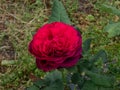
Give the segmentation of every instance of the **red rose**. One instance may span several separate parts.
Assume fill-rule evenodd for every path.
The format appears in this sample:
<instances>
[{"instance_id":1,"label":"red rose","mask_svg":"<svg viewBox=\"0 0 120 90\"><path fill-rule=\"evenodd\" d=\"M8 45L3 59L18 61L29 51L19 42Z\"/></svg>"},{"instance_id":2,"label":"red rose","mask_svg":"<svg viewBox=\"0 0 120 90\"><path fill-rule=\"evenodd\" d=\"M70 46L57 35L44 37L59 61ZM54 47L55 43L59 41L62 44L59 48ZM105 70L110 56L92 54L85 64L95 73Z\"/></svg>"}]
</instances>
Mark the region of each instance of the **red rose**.
<instances>
[{"instance_id":1,"label":"red rose","mask_svg":"<svg viewBox=\"0 0 120 90\"><path fill-rule=\"evenodd\" d=\"M29 46L29 50L36 58L36 63L38 68L43 70L44 71L49 71L57 68L68 67L74 66L78 61L81 57L82 47L82 38L79 32L73 27L67 24L60 22L52 22L54 23L47 24L42 27L38 29L37 33L34 35L33 39L30 43Z\"/></svg>"}]
</instances>

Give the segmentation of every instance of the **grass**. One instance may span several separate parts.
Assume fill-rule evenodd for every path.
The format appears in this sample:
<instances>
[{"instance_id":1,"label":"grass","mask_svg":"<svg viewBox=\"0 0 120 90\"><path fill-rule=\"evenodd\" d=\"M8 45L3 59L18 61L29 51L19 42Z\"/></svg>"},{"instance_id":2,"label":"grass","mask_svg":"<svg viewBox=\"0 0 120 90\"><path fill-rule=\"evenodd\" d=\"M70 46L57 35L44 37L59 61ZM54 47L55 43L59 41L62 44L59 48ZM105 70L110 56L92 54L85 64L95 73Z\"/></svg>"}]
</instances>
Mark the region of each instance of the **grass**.
<instances>
[{"instance_id":1,"label":"grass","mask_svg":"<svg viewBox=\"0 0 120 90\"><path fill-rule=\"evenodd\" d=\"M44 72L41 71L36 68L34 58L29 54L28 49L28 45L32 37L32 36L39 27L46 23L47 23L48 17L50 14L51 7L47 8L45 3L41 0L5 0L1 0L0 5L0 43L0 60L1 64L0 67L0 90L22 90L33 83L30 81L34 81L37 78L33 75L37 76L41 76L40 77L44 75ZM106 33L103 30L104 26L111 20L114 20L115 16L104 13L99 11L94 8L89 11L89 13L86 13L82 12L78 9L79 7L78 0L62 0L64 4L73 23L80 28L81 28L83 39L84 40L87 38L93 38L93 41L91 47L93 53L94 53L101 49L105 49L108 54L111 63L109 65L109 72L114 74L117 78L117 83L119 83L120 81L120 75L119 77L120 71L119 72L120 64L120 44L119 37L113 38L108 38ZM15 61L14 64L10 64L2 65L2 62L6 60L7 62L14 61ZM103 2L102 0L100 1ZM93 19L90 18L92 17Z\"/></svg>"},{"instance_id":2,"label":"grass","mask_svg":"<svg viewBox=\"0 0 120 90\"><path fill-rule=\"evenodd\" d=\"M33 34L36 30L39 27L46 22L43 20L47 19L47 10L45 10L44 6L41 1L37 3L31 4L27 1L27 2L19 2L9 1L8 2L3 0L1 3L0 9L1 13L1 16L3 16L1 21L3 21L6 28L2 28L0 31L0 41L1 43L0 43L1 53L0 53L2 57L0 58L1 64L3 60L5 60L9 61L14 60L18 62L14 65L5 66L1 66L5 68L1 68L3 73L1 73L1 82L2 86L0 86L1 89L9 89L11 88L16 90L18 88L28 86L30 81L29 78L30 77L29 74L33 71L37 74L41 73L41 71L38 71L35 66L35 61L31 56L28 51L28 44L31 39ZM9 53L5 52L8 51L9 51ZM12 47L12 51L11 49ZM25 86L23 86L24 84Z\"/></svg>"}]
</instances>

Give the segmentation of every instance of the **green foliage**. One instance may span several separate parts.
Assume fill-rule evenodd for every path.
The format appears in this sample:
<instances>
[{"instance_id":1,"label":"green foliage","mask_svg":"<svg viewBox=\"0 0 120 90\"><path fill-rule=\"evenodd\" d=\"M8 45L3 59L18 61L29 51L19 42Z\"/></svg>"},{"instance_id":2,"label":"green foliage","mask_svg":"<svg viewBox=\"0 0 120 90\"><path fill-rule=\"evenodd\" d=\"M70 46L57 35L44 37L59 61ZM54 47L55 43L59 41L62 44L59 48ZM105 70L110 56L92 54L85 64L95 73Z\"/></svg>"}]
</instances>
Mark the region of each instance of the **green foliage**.
<instances>
[{"instance_id":1,"label":"green foliage","mask_svg":"<svg viewBox=\"0 0 120 90\"><path fill-rule=\"evenodd\" d=\"M62 79L62 75L61 72L60 72L56 70L50 73L49 71L47 74L44 78L45 79L41 79L35 82L34 82L33 86L27 88L27 90L37 90L34 88L38 88L38 90L64 90Z\"/></svg>"},{"instance_id":2,"label":"green foliage","mask_svg":"<svg viewBox=\"0 0 120 90\"><path fill-rule=\"evenodd\" d=\"M106 24L108 25L104 27L104 31L108 32L108 36L109 38L114 37L118 35L120 35L120 22L116 22L118 23L112 23ZM112 6L104 4L97 4L100 10L105 11L103 12L109 13L120 16L120 10Z\"/></svg>"},{"instance_id":3,"label":"green foliage","mask_svg":"<svg viewBox=\"0 0 120 90\"><path fill-rule=\"evenodd\" d=\"M79 76L84 78L84 84L82 84L81 89L84 90L100 90L104 89L103 90L107 88L111 88L109 89L113 88L114 82L115 84L115 80L114 76L110 76L102 74L104 72L100 72L103 70L101 69L100 71L100 68L96 67L96 65L94 63L99 61L100 59L101 58L103 62L103 64L106 63L107 58L107 54L104 52L106 51L100 50L98 53L93 56L92 55L92 59L89 55L88 60L84 60L83 62L81 61L82 62L78 64L80 70L82 67L82 71L81 69L80 71L82 75L83 76ZM78 75L74 74L73 75L72 77L74 77L76 76L78 78L78 82L79 80ZM75 83L76 79L77 78L75 78L75 81L73 80L72 79L73 83ZM85 62L88 61L88 63ZM101 88L103 89L98 89ZM88 78L85 78L86 77Z\"/></svg>"},{"instance_id":4,"label":"green foliage","mask_svg":"<svg viewBox=\"0 0 120 90\"><path fill-rule=\"evenodd\" d=\"M94 73L90 71L86 71L86 74L89 78L90 76L90 79L94 84L105 87L113 87L114 83L114 78L110 76L101 75L101 74Z\"/></svg>"},{"instance_id":5,"label":"green foliage","mask_svg":"<svg viewBox=\"0 0 120 90\"><path fill-rule=\"evenodd\" d=\"M90 81L86 81L82 89L80 90L113 90L113 88L109 88L97 86L93 83Z\"/></svg>"},{"instance_id":6,"label":"green foliage","mask_svg":"<svg viewBox=\"0 0 120 90\"><path fill-rule=\"evenodd\" d=\"M86 81L82 89L80 90L98 90L98 86L97 86L93 83L90 81Z\"/></svg>"},{"instance_id":7,"label":"green foliage","mask_svg":"<svg viewBox=\"0 0 120 90\"><path fill-rule=\"evenodd\" d=\"M94 62L100 58L101 58L104 63L107 62L107 55L105 51L103 50L101 50L93 56L90 57L90 62Z\"/></svg>"},{"instance_id":8,"label":"green foliage","mask_svg":"<svg viewBox=\"0 0 120 90\"><path fill-rule=\"evenodd\" d=\"M75 66L72 67L66 69L69 70L67 71L74 73L72 72L77 72L78 70L79 69Z\"/></svg>"},{"instance_id":9,"label":"green foliage","mask_svg":"<svg viewBox=\"0 0 120 90\"><path fill-rule=\"evenodd\" d=\"M104 31L108 32L108 37L110 37L110 38L115 36L120 35L120 22L116 22L118 23L111 23L104 27Z\"/></svg>"},{"instance_id":10,"label":"green foliage","mask_svg":"<svg viewBox=\"0 0 120 90\"><path fill-rule=\"evenodd\" d=\"M91 45L92 38L89 38L83 42L83 53L87 53L90 49L90 43Z\"/></svg>"},{"instance_id":11,"label":"green foliage","mask_svg":"<svg viewBox=\"0 0 120 90\"><path fill-rule=\"evenodd\" d=\"M69 18L63 5L61 2L62 1L56 0L54 0L53 5L51 17L49 18L49 22L53 22L57 21L62 22L69 24L71 24L71 22Z\"/></svg>"},{"instance_id":12,"label":"green foliage","mask_svg":"<svg viewBox=\"0 0 120 90\"><path fill-rule=\"evenodd\" d=\"M33 86L30 87L25 90L40 90L38 87L33 85Z\"/></svg>"},{"instance_id":13,"label":"green foliage","mask_svg":"<svg viewBox=\"0 0 120 90\"><path fill-rule=\"evenodd\" d=\"M90 16L89 14L86 18L86 20L91 21L95 21L95 17L94 16L90 14Z\"/></svg>"},{"instance_id":14,"label":"green foliage","mask_svg":"<svg viewBox=\"0 0 120 90\"><path fill-rule=\"evenodd\" d=\"M45 78L47 79L45 80L49 80L53 82L53 81L58 80L62 78L61 72L60 72L56 70L51 73L48 72L48 73Z\"/></svg>"},{"instance_id":15,"label":"green foliage","mask_svg":"<svg viewBox=\"0 0 120 90\"><path fill-rule=\"evenodd\" d=\"M106 52L104 50L100 50L99 52L94 55L91 56L90 53L87 53L88 54L87 57L82 58L77 66L78 67L78 71L76 74L76 72L72 74L71 79L72 83L77 84L78 84L79 88L82 90L114 90L113 88L114 82L115 84L115 80L114 76L110 76L103 74L102 69L101 67L101 71L95 64L95 62L99 62L97 61L102 60L102 63L105 64L108 60ZM87 39L83 44L83 47L87 50L85 50L86 52L89 51L91 42L91 39ZM83 53L83 55L86 54L86 53Z\"/></svg>"},{"instance_id":16,"label":"green foliage","mask_svg":"<svg viewBox=\"0 0 120 90\"><path fill-rule=\"evenodd\" d=\"M99 68L94 64L97 62L101 60L102 60L102 63L105 64L108 60L106 52L104 50L100 50L99 52L91 56L90 53L87 53L89 55L86 55L86 53L85 53L83 53L83 54L84 58L81 59L77 66L76 72L73 71L70 77L68 74L69 78L69 80L70 80L68 84L74 85L72 86L75 88L74 84L78 86L76 90L80 90L78 89L83 90L114 90L115 78L113 75L105 75L105 74L102 69L103 68ZM83 44L84 48L87 48L86 51L89 51L91 42L90 40L92 39L87 39ZM68 71L69 73L69 69L67 69ZM84 55L85 54L85 55L84 57Z\"/></svg>"},{"instance_id":17,"label":"green foliage","mask_svg":"<svg viewBox=\"0 0 120 90\"><path fill-rule=\"evenodd\" d=\"M104 4L98 4L96 5L100 8L99 9L105 12L113 14L118 15L120 16L120 10L112 6Z\"/></svg>"},{"instance_id":18,"label":"green foliage","mask_svg":"<svg viewBox=\"0 0 120 90\"><path fill-rule=\"evenodd\" d=\"M78 84L81 80L80 77L81 79L80 74L81 73L74 73L71 78L71 79L74 84Z\"/></svg>"}]
</instances>

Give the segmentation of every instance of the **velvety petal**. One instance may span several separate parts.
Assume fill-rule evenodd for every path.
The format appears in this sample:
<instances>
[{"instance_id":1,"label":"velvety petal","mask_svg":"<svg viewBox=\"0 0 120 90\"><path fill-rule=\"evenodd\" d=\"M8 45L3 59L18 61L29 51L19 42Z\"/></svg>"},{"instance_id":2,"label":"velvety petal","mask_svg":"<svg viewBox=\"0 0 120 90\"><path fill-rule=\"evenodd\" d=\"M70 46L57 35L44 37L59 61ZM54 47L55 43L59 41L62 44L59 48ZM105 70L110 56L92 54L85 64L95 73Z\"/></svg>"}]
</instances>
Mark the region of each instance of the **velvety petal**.
<instances>
[{"instance_id":1,"label":"velvety petal","mask_svg":"<svg viewBox=\"0 0 120 90\"><path fill-rule=\"evenodd\" d=\"M67 67L71 67L75 65L79 60L81 56L76 56L74 57L65 58L67 59L58 67L65 67L63 68Z\"/></svg>"},{"instance_id":2,"label":"velvety petal","mask_svg":"<svg viewBox=\"0 0 120 90\"><path fill-rule=\"evenodd\" d=\"M36 64L38 68L46 72L52 70L56 69L57 68L58 68L57 64L56 64L53 62L48 61L46 60L36 59Z\"/></svg>"}]
</instances>

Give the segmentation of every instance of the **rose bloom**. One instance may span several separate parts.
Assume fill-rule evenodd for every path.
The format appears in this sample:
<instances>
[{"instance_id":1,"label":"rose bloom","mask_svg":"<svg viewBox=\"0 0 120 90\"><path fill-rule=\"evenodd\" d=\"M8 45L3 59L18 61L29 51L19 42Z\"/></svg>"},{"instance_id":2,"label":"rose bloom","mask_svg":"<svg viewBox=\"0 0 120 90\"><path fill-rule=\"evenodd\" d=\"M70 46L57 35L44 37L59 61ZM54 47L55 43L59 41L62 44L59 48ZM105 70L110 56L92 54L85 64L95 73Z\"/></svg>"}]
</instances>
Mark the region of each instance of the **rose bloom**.
<instances>
[{"instance_id":1,"label":"rose bloom","mask_svg":"<svg viewBox=\"0 0 120 90\"><path fill-rule=\"evenodd\" d=\"M82 38L79 32L74 27L69 25L62 22L52 22L54 23L46 24L40 28L38 30L35 35L34 35L32 40L29 45L29 49L30 53L34 55L36 58L36 64L38 68L43 70L44 71L48 71L59 68L65 68L73 66L77 63L82 56L81 54L82 52Z\"/></svg>"}]
</instances>

